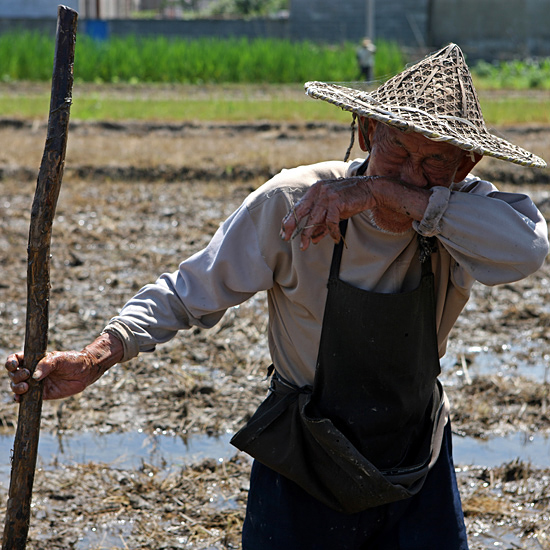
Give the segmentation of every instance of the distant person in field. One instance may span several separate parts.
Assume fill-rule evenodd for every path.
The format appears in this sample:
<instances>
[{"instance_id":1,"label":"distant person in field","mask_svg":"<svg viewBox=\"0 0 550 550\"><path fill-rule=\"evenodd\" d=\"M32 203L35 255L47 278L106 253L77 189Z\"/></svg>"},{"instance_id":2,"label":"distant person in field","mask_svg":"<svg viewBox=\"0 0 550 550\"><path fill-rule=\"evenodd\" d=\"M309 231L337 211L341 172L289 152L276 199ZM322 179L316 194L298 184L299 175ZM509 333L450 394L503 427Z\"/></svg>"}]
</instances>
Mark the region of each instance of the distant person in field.
<instances>
[{"instance_id":1,"label":"distant person in field","mask_svg":"<svg viewBox=\"0 0 550 550\"><path fill-rule=\"evenodd\" d=\"M376 46L369 38L365 38L357 49L356 52L356 56L362 79L368 82L372 82L374 79L374 72L375 60Z\"/></svg>"},{"instance_id":2,"label":"distant person in field","mask_svg":"<svg viewBox=\"0 0 550 550\"><path fill-rule=\"evenodd\" d=\"M319 82L307 82L306 93L352 113L364 158L340 160L332 160L285 170L253 192L220 227L206 248L182 262L176 272L164 274L133 296L94 341L80 351L51 352L38 364L33 377L43 382L44 399L59 399L81 392L114 365L151 351L184 329L214 327L227 310L261 291L267 291L269 310L268 336L272 362L268 397L231 442L254 457L243 536L243 550L464 550L468 548L464 519L453 466L449 404L438 374L450 331L468 300L474 281L493 286L519 280L538 270L549 251L546 221L527 195L500 191L471 172L484 155L527 166L546 166L541 158L488 132L468 68L458 46L451 44L411 66L371 93ZM21 354L11 354L5 363L17 401L24 397L30 376Z\"/></svg>"}]
</instances>

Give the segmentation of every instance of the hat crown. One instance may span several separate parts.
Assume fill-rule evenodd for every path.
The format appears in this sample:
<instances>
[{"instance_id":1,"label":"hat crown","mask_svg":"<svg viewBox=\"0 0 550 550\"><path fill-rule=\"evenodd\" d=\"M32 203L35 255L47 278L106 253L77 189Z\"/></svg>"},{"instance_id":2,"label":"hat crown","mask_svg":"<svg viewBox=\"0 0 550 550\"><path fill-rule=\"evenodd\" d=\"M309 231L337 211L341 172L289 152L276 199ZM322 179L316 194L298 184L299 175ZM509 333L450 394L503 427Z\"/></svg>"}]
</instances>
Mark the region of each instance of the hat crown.
<instances>
[{"instance_id":1,"label":"hat crown","mask_svg":"<svg viewBox=\"0 0 550 550\"><path fill-rule=\"evenodd\" d=\"M401 110L405 105L407 109L416 109L434 117L453 118L461 119L474 125L479 129L486 129L478 97L474 87L470 71L460 48L455 43L448 46L428 56L387 81L371 94L372 98L389 107L395 112Z\"/></svg>"}]
</instances>

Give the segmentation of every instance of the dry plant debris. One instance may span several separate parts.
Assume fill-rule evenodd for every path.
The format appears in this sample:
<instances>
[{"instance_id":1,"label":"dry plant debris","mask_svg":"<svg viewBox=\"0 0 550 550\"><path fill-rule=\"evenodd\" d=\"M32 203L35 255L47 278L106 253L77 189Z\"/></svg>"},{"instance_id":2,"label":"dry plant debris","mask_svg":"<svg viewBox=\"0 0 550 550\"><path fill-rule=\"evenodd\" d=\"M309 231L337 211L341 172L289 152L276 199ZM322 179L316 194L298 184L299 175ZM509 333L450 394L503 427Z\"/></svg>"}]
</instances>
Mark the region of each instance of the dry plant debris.
<instances>
[{"instance_id":1,"label":"dry plant debris","mask_svg":"<svg viewBox=\"0 0 550 550\"><path fill-rule=\"evenodd\" d=\"M333 125L211 125L147 126L136 123L117 125L78 123L72 130L67 159L67 167L53 230L50 349L80 348L91 340L136 290L205 245L221 221L237 207L249 191L282 167L342 156L348 142L347 126L337 130ZM173 471L148 464L126 469L103 463L45 464L36 475L29 549L239 549L248 483L249 460L240 455L228 461L200 461ZM174 433L180 437L233 431L250 416L267 391L266 299L261 294L238 308L232 308L214 330L191 330L156 351L114 368L79 397L44 404L42 431L60 435L113 432ZM550 320L547 297L550 284L550 270L547 264L538 273L518 283L492 288L476 286L470 303L452 333L443 371L453 411L453 428L458 434L485 438L520 430L541 437L550 433L548 351ZM550 523L550 472L519 461L492 469L457 465L472 550L499 548L550 549L547 527ZM2 355L21 348L24 337L26 253L30 208L44 137L42 124L4 124L0 124L3 150L0 154L0 216L4 221L0 235L0 349ZM540 173L483 160L479 171L506 190L526 190L550 220L550 197ZM519 144L550 160L550 129L510 129ZM13 435L18 408L11 402L6 380L4 397L0 403L0 432ZM0 486L3 500L8 487Z\"/></svg>"}]
</instances>

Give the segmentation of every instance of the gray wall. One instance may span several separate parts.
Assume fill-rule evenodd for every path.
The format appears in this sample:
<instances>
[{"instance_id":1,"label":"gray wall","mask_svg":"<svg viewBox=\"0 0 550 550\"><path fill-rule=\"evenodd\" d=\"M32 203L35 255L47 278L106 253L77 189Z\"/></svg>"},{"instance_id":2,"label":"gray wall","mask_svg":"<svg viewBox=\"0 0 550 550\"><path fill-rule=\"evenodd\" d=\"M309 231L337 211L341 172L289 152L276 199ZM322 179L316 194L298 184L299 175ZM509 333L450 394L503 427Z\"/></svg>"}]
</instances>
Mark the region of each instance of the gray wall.
<instances>
[{"instance_id":1,"label":"gray wall","mask_svg":"<svg viewBox=\"0 0 550 550\"><path fill-rule=\"evenodd\" d=\"M109 19L103 21L81 18L78 23L80 32L87 32L93 35L102 30L105 36L134 34L140 36L160 34L167 36L174 36L194 38L204 36L226 37L235 36L287 38L293 40L309 40L333 43L340 43L344 41L359 42L367 33L368 22L367 17L366 0L347 0L343 3L332 0L291 0L290 19L214 20L165 20ZM372 0L377 4L375 10L375 37L398 41L402 44L410 46L422 46L425 42L427 15L427 0ZM26 20L22 18L0 19L0 32L19 27L38 29L42 28L47 32L55 32L55 23L47 19Z\"/></svg>"},{"instance_id":2,"label":"gray wall","mask_svg":"<svg viewBox=\"0 0 550 550\"><path fill-rule=\"evenodd\" d=\"M453 41L459 44L470 60L482 58L489 60L536 56L550 56L550 0L373 0L375 4L375 38L394 40L409 49L429 51ZM221 20L162 20L116 19L99 21L83 18L79 20L79 33L87 33L98 38L132 34L143 36L158 34L192 38L205 36L222 37L234 36L287 38L293 40L311 40L335 43L346 41L359 42L368 29L366 0L291 0L291 15L289 19ZM0 33L19 28L43 30L55 34L55 17L50 19L0 18ZM415 51L412 57L417 58L419 53Z\"/></svg>"},{"instance_id":3,"label":"gray wall","mask_svg":"<svg viewBox=\"0 0 550 550\"><path fill-rule=\"evenodd\" d=\"M24 30L41 32L55 35L56 29L56 19L48 18L0 18L0 33L4 33L17 30L19 29Z\"/></svg>"},{"instance_id":4,"label":"gray wall","mask_svg":"<svg viewBox=\"0 0 550 550\"><path fill-rule=\"evenodd\" d=\"M30 18L34 19L48 17L56 18L58 5L62 4L73 9L78 11L79 7L79 0L65 0L61 1L57 0L2 0L0 3L0 18Z\"/></svg>"},{"instance_id":5,"label":"gray wall","mask_svg":"<svg viewBox=\"0 0 550 550\"><path fill-rule=\"evenodd\" d=\"M301 37L308 39L338 43L345 40L357 42L369 34L367 0L290 0L290 34L294 39ZM374 32L375 38L394 40L408 46L425 46L428 20L428 0L372 0L374 4Z\"/></svg>"},{"instance_id":6,"label":"gray wall","mask_svg":"<svg viewBox=\"0 0 550 550\"><path fill-rule=\"evenodd\" d=\"M316 41L337 43L349 40L357 41L365 35L365 1L355 0L348 0L340 3L334 0L290 0L290 17L289 22L290 34L294 39L299 38Z\"/></svg>"},{"instance_id":7,"label":"gray wall","mask_svg":"<svg viewBox=\"0 0 550 550\"><path fill-rule=\"evenodd\" d=\"M411 47L421 47L425 46L427 41L429 8L428 8L429 0L382 0L376 2L375 19L376 37L396 41L403 45Z\"/></svg>"},{"instance_id":8,"label":"gray wall","mask_svg":"<svg viewBox=\"0 0 550 550\"><path fill-rule=\"evenodd\" d=\"M151 20L144 21L136 19L129 20L112 20L106 21L110 34L119 36L130 35L143 36L160 34L171 37L195 38L209 36L224 38L236 36L244 36L252 38L270 37L275 38L289 38L288 31L288 24L287 20L256 19L248 21L244 20ZM86 26L86 20L82 21Z\"/></svg>"},{"instance_id":9,"label":"gray wall","mask_svg":"<svg viewBox=\"0 0 550 550\"><path fill-rule=\"evenodd\" d=\"M550 55L550 0L438 0L433 2L431 16L432 20L431 41L434 45L441 45L452 41L458 43L471 58L510 59L509 58Z\"/></svg>"},{"instance_id":10,"label":"gray wall","mask_svg":"<svg viewBox=\"0 0 550 550\"><path fill-rule=\"evenodd\" d=\"M106 39L110 36L124 36L128 35L145 36L161 35L169 37L191 38L206 37L210 36L223 38L235 36L285 38L289 38L289 32L288 21L284 20L259 19L250 21L238 20L195 20L191 21L179 20L146 20L134 19L120 20L116 19L104 20L78 19L78 33ZM10 18L0 20L0 34L18 29L38 31L54 35L56 30L56 20L47 18L34 19Z\"/></svg>"}]
</instances>

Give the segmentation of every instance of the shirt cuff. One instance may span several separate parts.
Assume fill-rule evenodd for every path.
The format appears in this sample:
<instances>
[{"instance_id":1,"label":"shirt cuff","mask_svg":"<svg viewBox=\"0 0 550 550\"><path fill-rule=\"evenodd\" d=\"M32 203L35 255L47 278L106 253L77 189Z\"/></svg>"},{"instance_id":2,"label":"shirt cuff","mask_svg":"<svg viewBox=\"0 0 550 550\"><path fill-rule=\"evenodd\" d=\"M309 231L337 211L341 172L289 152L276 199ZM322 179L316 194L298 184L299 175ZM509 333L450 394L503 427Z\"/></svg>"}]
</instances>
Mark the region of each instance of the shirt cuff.
<instances>
[{"instance_id":1,"label":"shirt cuff","mask_svg":"<svg viewBox=\"0 0 550 550\"><path fill-rule=\"evenodd\" d=\"M104 329L103 328L102 334L108 333L118 338L123 343L123 358L118 362L121 363L125 362L135 357L139 354L139 346L136 337L127 325L118 319L112 319Z\"/></svg>"},{"instance_id":2,"label":"shirt cuff","mask_svg":"<svg viewBox=\"0 0 550 550\"><path fill-rule=\"evenodd\" d=\"M427 207L422 220L413 222L413 227L421 236L430 237L441 232L439 223L448 206L451 191L449 188L438 186L431 189L431 193Z\"/></svg>"}]
</instances>

